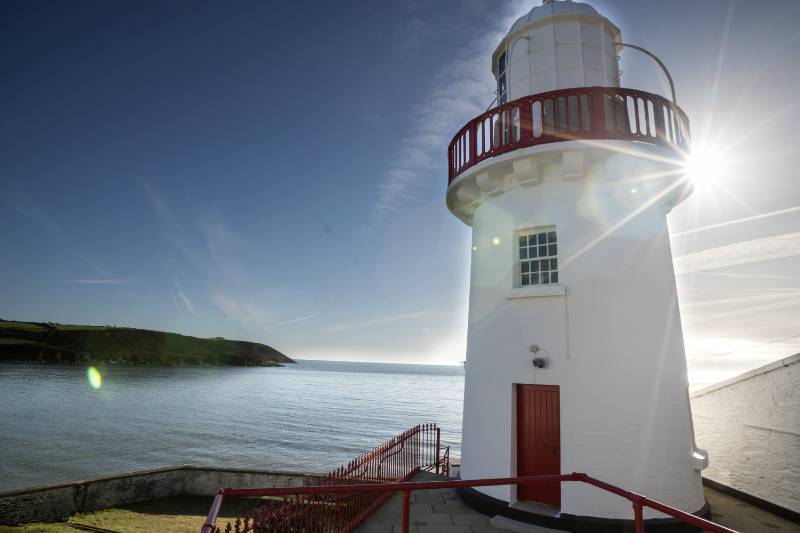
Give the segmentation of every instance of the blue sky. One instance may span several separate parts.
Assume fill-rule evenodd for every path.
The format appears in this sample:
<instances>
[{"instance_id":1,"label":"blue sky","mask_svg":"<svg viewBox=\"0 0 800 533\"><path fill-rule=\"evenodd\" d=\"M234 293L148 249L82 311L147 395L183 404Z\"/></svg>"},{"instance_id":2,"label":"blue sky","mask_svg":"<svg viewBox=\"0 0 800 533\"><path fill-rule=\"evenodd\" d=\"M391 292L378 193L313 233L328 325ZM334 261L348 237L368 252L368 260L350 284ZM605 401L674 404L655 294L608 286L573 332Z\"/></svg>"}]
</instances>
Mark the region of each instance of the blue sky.
<instances>
[{"instance_id":1,"label":"blue sky","mask_svg":"<svg viewBox=\"0 0 800 533\"><path fill-rule=\"evenodd\" d=\"M470 230L445 209L446 148L452 134L493 100L489 54L515 18L540 2L460 0L393 2L366 0L360 2L230 3L202 2L3 2L0 6L0 107L0 239L0 317L30 320L124 325L265 342L295 357L441 363L462 361L465 346ZM800 2L671 1L605 1L592 4L621 28L624 41L649 47L668 64L676 81L679 103L691 117L695 141L714 147L728 159L717 180L704 186L669 215L692 382L711 382L800 350L800 336L800 186L795 165L800 103L797 98ZM626 51L622 63L624 86L664 93L663 78L649 61Z\"/></svg>"}]
</instances>

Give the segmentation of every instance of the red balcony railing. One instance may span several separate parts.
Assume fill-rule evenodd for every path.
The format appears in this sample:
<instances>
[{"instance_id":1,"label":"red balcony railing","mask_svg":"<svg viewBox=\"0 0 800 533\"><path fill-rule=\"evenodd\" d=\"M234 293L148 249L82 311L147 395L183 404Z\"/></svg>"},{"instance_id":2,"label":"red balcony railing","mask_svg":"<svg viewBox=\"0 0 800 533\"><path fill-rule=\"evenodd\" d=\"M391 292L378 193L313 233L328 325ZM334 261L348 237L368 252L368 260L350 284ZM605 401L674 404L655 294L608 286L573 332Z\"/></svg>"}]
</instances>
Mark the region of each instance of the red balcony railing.
<instances>
[{"instance_id":1,"label":"red balcony railing","mask_svg":"<svg viewBox=\"0 0 800 533\"><path fill-rule=\"evenodd\" d=\"M331 472L322 479L316 491L304 492L300 488L280 489L270 496L278 496L283 498L261 503L247 516L237 519L220 530L215 524L224 497L247 497L240 491L249 489L223 489L217 492L206 522L202 529L203 533L289 532L302 533L352 531L391 496L393 491L338 490L340 486L359 487L371 487L388 486L407 480L420 470L428 470L449 475L449 447L440 447L440 429L434 424L422 424L412 428L343 466Z\"/></svg>"},{"instance_id":2,"label":"red balcony railing","mask_svg":"<svg viewBox=\"0 0 800 533\"><path fill-rule=\"evenodd\" d=\"M484 160L518 149L549 143L572 140L621 140L642 142L674 149L678 154L687 153L689 145L689 121L685 113L675 104L661 96L643 91L612 87L583 87L552 91L524 97L494 108L468 122L453 138L448 148L449 182L469 168Z\"/></svg>"}]
</instances>

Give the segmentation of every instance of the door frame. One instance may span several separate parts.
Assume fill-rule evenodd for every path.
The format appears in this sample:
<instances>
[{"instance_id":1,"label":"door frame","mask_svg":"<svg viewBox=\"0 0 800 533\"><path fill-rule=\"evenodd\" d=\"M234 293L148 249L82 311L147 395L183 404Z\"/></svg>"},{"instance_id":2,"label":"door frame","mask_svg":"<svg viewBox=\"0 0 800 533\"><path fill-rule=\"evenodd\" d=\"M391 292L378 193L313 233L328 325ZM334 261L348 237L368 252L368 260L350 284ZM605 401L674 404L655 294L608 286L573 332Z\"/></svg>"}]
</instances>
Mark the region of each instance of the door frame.
<instances>
[{"instance_id":1,"label":"door frame","mask_svg":"<svg viewBox=\"0 0 800 533\"><path fill-rule=\"evenodd\" d=\"M512 458L515 475L520 476L519 464L520 442L519 419L521 415L520 408L521 396L521 392L523 388L553 392L557 393L558 403L558 432L559 430L558 474L561 474L561 448L563 443L561 431L561 394L559 385L554 385L523 383L514 383L513 388L512 402L513 410L512 445ZM561 482L558 485L558 504L546 503L534 500L524 500L519 497L519 485L512 485L512 500L529 502L539 505L543 505L553 507L560 507L561 499Z\"/></svg>"}]
</instances>

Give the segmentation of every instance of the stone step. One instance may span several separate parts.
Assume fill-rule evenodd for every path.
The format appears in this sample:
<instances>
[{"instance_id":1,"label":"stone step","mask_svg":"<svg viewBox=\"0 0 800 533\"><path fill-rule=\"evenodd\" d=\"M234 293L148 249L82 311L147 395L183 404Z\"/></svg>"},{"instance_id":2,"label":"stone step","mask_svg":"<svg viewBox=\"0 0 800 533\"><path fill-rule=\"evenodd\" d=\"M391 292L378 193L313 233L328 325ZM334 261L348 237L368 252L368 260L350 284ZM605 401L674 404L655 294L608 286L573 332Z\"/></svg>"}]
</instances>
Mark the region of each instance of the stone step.
<instances>
[{"instance_id":1,"label":"stone step","mask_svg":"<svg viewBox=\"0 0 800 533\"><path fill-rule=\"evenodd\" d=\"M500 515L496 515L488 521L492 527L509 531L525 533L568 533L564 530L559 530L517 521Z\"/></svg>"}]
</instances>

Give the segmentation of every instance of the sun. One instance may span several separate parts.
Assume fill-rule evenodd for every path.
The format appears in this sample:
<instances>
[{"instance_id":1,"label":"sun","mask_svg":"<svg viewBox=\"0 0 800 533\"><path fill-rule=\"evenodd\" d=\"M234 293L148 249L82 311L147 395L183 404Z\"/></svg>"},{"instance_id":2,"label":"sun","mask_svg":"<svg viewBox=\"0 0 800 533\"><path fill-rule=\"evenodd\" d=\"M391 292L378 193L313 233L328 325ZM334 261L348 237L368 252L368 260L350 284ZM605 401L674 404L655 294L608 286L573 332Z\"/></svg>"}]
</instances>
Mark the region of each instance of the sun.
<instances>
[{"instance_id":1,"label":"sun","mask_svg":"<svg viewBox=\"0 0 800 533\"><path fill-rule=\"evenodd\" d=\"M696 189L704 190L708 191L717 188L726 174L728 169L728 163L729 159L720 147L704 143L698 143L693 145L691 153L685 161L684 166L685 171L688 178Z\"/></svg>"}]
</instances>

